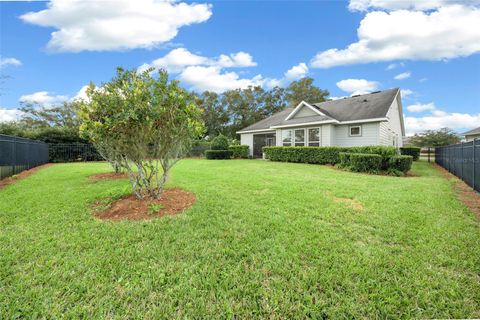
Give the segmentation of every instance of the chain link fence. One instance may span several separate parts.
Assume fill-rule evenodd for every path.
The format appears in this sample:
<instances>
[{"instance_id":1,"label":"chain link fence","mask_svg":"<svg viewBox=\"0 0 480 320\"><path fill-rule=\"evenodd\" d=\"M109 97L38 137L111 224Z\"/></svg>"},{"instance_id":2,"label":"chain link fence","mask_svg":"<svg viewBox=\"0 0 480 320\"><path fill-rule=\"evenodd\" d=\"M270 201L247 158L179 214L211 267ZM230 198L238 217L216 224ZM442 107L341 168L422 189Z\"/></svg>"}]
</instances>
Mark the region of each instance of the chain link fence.
<instances>
[{"instance_id":1,"label":"chain link fence","mask_svg":"<svg viewBox=\"0 0 480 320\"><path fill-rule=\"evenodd\" d=\"M25 170L27 170L43 164L47 163L49 159L49 145L43 142L19 137L4 135L0 135L0 180L7 177L17 174Z\"/></svg>"}]
</instances>

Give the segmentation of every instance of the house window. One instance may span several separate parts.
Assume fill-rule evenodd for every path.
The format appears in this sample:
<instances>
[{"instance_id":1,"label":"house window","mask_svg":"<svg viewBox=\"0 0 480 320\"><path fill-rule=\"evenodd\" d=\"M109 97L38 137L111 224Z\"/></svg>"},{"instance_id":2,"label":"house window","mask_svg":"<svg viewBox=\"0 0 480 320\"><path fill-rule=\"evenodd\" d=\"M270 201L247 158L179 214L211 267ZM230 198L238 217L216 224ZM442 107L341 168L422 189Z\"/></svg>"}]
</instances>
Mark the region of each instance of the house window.
<instances>
[{"instance_id":1,"label":"house window","mask_svg":"<svg viewBox=\"0 0 480 320\"><path fill-rule=\"evenodd\" d=\"M349 129L349 136L361 136L362 134L361 126L350 126Z\"/></svg>"},{"instance_id":2,"label":"house window","mask_svg":"<svg viewBox=\"0 0 480 320\"><path fill-rule=\"evenodd\" d=\"M282 130L282 140L283 146L291 146L292 136L292 131L290 130Z\"/></svg>"},{"instance_id":3,"label":"house window","mask_svg":"<svg viewBox=\"0 0 480 320\"><path fill-rule=\"evenodd\" d=\"M303 129L296 129L295 132L295 146L304 146L305 144L305 130Z\"/></svg>"},{"instance_id":4,"label":"house window","mask_svg":"<svg viewBox=\"0 0 480 320\"><path fill-rule=\"evenodd\" d=\"M316 146L316 147L320 146L320 129L318 128L309 128L308 131L308 146Z\"/></svg>"}]
</instances>

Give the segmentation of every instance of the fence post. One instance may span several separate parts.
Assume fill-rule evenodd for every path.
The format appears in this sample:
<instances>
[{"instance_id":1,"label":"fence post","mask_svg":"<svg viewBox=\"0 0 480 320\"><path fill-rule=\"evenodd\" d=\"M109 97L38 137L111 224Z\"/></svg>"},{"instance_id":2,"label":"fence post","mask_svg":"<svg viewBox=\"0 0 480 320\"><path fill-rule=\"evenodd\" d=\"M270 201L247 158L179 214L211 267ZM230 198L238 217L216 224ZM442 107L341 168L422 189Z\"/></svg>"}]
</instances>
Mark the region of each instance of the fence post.
<instances>
[{"instance_id":1,"label":"fence post","mask_svg":"<svg viewBox=\"0 0 480 320\"><path fill-rule=\"evenodd\" d=\"M473 165L472 163L473 169L473 189L476 190L477 190L476 185L476 178L475 180L476 174L476 169L475 171L476 165L476 159L475 155L476 151L476 145L477 139L473 139Z\"/></svg>"}]
</instances>

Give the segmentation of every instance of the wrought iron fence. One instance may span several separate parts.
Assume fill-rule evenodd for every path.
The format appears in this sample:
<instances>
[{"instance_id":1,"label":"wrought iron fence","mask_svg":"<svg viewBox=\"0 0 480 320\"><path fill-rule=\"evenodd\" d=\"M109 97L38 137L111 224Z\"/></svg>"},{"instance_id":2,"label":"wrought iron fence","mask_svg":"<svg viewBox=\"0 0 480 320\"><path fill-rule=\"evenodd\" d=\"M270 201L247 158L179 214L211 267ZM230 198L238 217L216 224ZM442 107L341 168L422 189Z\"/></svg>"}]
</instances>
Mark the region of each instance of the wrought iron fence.
<instances>
[{"instance_id":1,"label":"wrought iron fence","mask_svg":"<svg viewBox=\"0 0 480 320\"><path fill-rule=\"evenodd\" d=\"M67 144L49 144L49 156L50 162L67 162L90 161L102 161L104 160L93 145L89 144L81 143L69 143Z\"/></svg>"},{"instance_id":2,"label":"wrought iron fence","mask_svg":"<svg viewBox=\"0 0 480 320\"><path fill-rule=\"evenodd\" d=\"M0 135L0 179L2 179L19 173L25 170L47 163L49 158L48 148L48 144L43 142L19 137L4 135Z\"/></svg>"},{"instance_id":3,"label":"wrought iron fence","mask_svg":"<svg viewBox=\"0 0 480 320\"><path fill-rule=\"evenodd\" d=\"M435 159L436 163L443 167L464 181L470 186L477 191L480 192L480 139L476 139L476 140L458 144L436 148Z\"/></svg>"}]
</instances>

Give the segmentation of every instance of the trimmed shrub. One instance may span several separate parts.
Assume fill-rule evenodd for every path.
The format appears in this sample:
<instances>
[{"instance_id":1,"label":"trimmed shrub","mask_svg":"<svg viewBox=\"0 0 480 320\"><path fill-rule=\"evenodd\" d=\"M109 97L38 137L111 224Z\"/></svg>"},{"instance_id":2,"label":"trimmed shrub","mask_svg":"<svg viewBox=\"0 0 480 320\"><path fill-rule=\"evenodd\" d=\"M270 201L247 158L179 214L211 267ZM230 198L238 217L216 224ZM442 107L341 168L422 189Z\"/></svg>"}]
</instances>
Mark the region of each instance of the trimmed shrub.
<instances>
[{"instance_id":1,"label":"trimmed shrub","mask_svg":"<svg viewBox=\"0 0 480 320\"><path fill-rule=\"evenodd\" d=\"M349 158L349 169L356 172L377 173L381 170L382 164L382 156L377 154L350 153Z\"/></svg>"},{"instance_id":2,"label":"trimmed shrub","mask_svg":"<svg viewBox=\"0 0 480 320\"><path fill-rule=\"evenodd\" d=\"M228 138L227 137L223 135L220 135L212 139L211 146L211 150L228 150L229 144Z\"/></svg>"},{"instance_id":3,"label":"trimmed shrub","mask_svg":"<svg viewBox=\"0 0 480 320\"><path fill-rule=\"evenodd\" d=\"M340 159L340 152L347 152L349 148L343 147L275 147L264 147L263 150L267 159L273 161L306 163L315 164L331 164L333 165L339 163Z\"/></svg>"},{"instance_id":4,"label":"trimmed shrub","mask_svg":"<svg viewBox=\"0 0 480 320\"><path fill-rule=\"evenodd\" d=\"M418 161L419 159L421 148L417 147L401 147L400 150L401 155L413 156L413 161Z\"/></svg>"},{"instance_id":5,"label":"trimmed shrub","mask_svg":"<svg viewBox=\"0 0 480 320\"><path fill-rule=\"evenodd\" d=\"M229 148L230 151L232 151L232 157L235 158L248 158L249 154L249 146L247 145L230 145Z\"/></svg>"},{"instance_id":6,"label":"trimmed shrub","mask_svg":"<svg viewBox=\"0 0 480 320\"><path fill-rule=\"evenodd\" d=\"M413 159L413 157L409 155L398 155L400 156L395 156L390 158L389 160L389 164L388 169L391 170L403 172L405 174L410 170L412 165Z\"/></svg>"},{"instance_id":7,"label":"trimmed shrub","mask_svg":"<svg viewBox=\"0 0 480 320\"><path fill-rule=\"evenodd\" d=\"M205 153L206 159L230 159L232 155L233 152L229 150L206 150Z\"/></svg>"},{"instance_id":8,"label":"trimmed shrub","mask_svg":"<svg viewBox=\"0 0 480 320\"><path fill-rule=\"evenodd\" d=\"M350 164L350 157L351 153L343 152L342 152L339 154L340 158L339 166L342 168L349 168Z\"/></svg>"}]
</instances>

